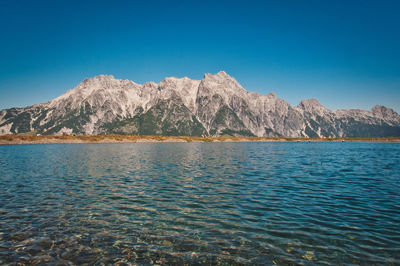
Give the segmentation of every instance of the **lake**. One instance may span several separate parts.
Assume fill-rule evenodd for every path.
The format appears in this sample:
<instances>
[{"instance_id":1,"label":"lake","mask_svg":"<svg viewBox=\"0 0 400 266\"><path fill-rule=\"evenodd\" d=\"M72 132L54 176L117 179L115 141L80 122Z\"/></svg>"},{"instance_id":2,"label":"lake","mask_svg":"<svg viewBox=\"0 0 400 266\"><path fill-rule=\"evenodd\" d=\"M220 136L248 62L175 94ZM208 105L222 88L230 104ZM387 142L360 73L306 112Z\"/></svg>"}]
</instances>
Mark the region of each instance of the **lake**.
<instances>
[{"instance_id":1,"label":"lake","mask_svg":"<svg viewBox=\"0 0 400 266\"><path fill-rule=\"evenodd\" d=\"M22 263L101 264L123 263L154 264L320 264L400 264L400 144L396 143L247 143L157 143L18 145L0 146L0 264Z\"/></svg>"}]
</instances>

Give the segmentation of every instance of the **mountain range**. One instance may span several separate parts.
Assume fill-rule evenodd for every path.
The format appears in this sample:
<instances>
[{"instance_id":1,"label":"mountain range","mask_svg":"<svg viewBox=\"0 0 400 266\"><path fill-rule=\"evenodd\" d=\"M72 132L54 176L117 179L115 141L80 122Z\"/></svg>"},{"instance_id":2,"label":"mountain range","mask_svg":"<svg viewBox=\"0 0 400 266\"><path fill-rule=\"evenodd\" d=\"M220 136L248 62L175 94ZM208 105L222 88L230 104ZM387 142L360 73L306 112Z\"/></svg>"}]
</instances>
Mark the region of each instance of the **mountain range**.
<instances>
[{"instance_id":1,"label":"mountain range","mask_svg":"<svg viewBox=\"0 0 400 266\"><path fill-rule=\"evenodd\" d=\"M205 74L202 80L193 80L186 77L182 78L168 77L159 83L149 82L142 85L129 80L116 79L110 75L102 75L86 79L73 89L50 101L23 108L11 108L0 111L0 134L12 134L29 133L46 135L51 134L75 134L80 135L103 134L152 135L181 136L219 136L223 135L242 136L330 137L379 137L400 136L400 115L390 108L376 105L370 111L357 109L341 110L329 110L319 103L317 99L302 100L298 106L293 106L273 93L265 95L247 91L233 78L221 70L216 74Z\"/></svg>"}]
</instances>

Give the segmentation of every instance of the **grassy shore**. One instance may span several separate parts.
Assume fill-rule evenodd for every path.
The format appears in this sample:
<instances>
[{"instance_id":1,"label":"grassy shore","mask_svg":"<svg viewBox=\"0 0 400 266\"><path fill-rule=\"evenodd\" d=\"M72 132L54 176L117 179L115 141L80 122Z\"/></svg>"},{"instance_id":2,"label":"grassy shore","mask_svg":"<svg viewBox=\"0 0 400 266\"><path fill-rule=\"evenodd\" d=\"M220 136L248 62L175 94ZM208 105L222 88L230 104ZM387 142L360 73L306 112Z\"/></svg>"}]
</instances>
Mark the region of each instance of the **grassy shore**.
<instances>
[{"instance_id":1,"label":"grassy shore","mask_svg":"<svg viewBox=\"0 0 400 266\"><path fill-rule=\"evenodd\" d=\"M250 142L328 142L400 142L400 137L374 138L302 138L280 137L235 137L231 136L213 137L208 137L204 138L200 137L178 136L138 136L116 135L98 135L76 136L60 136L50 135L42 136L20 135L0 135L0 145L15 144L46 144L69 143L125 143L148 142Z\"/></svg>"}]
</instances>

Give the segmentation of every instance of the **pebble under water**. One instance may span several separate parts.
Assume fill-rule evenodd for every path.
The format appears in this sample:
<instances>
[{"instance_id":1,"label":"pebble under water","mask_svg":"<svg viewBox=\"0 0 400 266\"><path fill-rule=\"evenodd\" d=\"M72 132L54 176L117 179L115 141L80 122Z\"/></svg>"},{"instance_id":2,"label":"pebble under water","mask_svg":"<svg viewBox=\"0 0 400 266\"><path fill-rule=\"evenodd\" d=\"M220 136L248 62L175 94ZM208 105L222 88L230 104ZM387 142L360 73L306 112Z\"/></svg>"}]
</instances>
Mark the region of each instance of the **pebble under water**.
<instances>
[{"instance_id":1,"label":"pebble under water","mask_svg":"<svg viewBox=\"0 0 400 266\"><path fill-rule=\"evenodd\" d=\"M148 264L277 264L281 265L304 264L377 264L400 265L400 143L284 143L159 143L19 145L0 146L0 264L24 263L29 264Z\"/></svg>"}]
</instances>

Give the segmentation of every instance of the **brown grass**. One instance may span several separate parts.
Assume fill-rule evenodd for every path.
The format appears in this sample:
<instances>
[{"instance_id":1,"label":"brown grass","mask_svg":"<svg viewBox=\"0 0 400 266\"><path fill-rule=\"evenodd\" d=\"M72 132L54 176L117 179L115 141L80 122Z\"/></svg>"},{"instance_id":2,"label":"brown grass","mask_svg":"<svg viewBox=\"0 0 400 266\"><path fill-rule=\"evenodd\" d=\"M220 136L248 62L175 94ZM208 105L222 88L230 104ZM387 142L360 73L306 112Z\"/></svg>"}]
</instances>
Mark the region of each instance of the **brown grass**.
<instances>
[{"instance_id":1,"label":"brown grass","mask_svg":"<svg viewBox=\"0 0 400 266\"><path fill-rule=\"evenodd\" d=\"M235 137L231 136L213 137L208 137L204 138L200 137L182 136L141 136L119 135L93 135L71 136L58 136L54 135L38 136L26 135L20 134L22 135L0 135L0 144L13 144L36 143L92 143L115 142L135 142L139 141L160 142L175 141L196 142L218 142L235 141L233 142L247 141L260 142L265 141L269 142L278 141L303 142L383 142L400 142L400 137L372 138L307 138L275 137Z\"/></svg>"}]
</instances>

